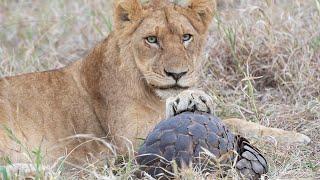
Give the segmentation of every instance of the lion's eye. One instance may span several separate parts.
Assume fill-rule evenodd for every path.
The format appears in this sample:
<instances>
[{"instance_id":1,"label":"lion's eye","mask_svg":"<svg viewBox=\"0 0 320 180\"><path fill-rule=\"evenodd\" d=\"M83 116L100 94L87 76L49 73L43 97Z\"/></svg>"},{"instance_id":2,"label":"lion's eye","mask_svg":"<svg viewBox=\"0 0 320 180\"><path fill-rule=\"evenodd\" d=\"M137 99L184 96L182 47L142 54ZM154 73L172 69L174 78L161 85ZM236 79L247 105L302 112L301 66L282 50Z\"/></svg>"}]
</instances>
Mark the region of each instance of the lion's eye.
<instances>
[{"instance_id":1,"label":"lion's eye","mask_svg":"<svg viewBox=\"0 0 320 180\"><path fill-rule=\"evenodd\" d=\"M182 42L187 42L191 40L192 39L192 35L190 34L184 34L182 40L184 41Z\"/></svg>"},{"instance_id":2,"label":"lion's eye","mask_svg":"<svg viewBox=\"0 0 320 180\"><path fill-rule=\"evenodd\" d=\"M159 43L158 42L158 40L156 36L150 36L146 38L147 42L153 44Z\"/></svg>"}]
</instances>

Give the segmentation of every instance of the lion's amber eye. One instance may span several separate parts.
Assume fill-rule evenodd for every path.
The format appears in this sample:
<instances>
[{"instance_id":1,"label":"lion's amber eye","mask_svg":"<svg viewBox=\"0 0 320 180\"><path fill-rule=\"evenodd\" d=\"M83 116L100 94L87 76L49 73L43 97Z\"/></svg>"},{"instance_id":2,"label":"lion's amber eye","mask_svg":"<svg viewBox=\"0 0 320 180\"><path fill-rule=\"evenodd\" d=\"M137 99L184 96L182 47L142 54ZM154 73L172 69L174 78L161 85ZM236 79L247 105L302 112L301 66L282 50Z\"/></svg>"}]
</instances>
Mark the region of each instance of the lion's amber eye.
<instances>
[{"instance_id":1,"label":"lion's amber eye","mask_svg":"<svg viewBox=\"0 0 320 180\"><path fill-rule=\"evenodd\" d=\"M187 42L191 40L192 39L192 35L190 34L184 34L182 40L184 41L182 42Z\"/></svg>"},{"instance_id":2,"label":"lion's amber eye","mask_svg":"<svg viewBox=\"0 0 320 180\"><path fill-rule=\"evenodd\" d=\"M156 36L150 36L146 38L147 42L153 44L158 43L158 40Z\"/></svg>"}]
</instances>

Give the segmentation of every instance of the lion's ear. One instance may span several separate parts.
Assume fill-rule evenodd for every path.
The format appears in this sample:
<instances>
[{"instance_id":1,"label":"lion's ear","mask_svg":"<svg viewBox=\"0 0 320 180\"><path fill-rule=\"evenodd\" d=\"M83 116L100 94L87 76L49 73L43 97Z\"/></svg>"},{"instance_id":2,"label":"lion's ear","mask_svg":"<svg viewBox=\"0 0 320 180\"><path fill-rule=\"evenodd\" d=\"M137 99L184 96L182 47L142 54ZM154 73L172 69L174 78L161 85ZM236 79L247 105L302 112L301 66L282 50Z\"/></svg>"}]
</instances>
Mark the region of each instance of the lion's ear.
<instances>
[{"instance_id":1,"label":"lion's ear","mask_svg":"<svg viewBox=\"0 0 320 180\"><path fill-rule=\"evenodd\" d=\"M127 24L140 19L142 15L142 6L139 0L117 0L115 3L114 15L115 23L116 28L119 29L123 28Z\"/></svg>"},{"instance_id":2,"label":"lion's ear","mask_svg":"<svg viewBox=\"0 0 320 180\"><path fill-rule=\"evenodd\" d=\"M214 16L214 14L216 10L216 1L214 0L190 0L189 3L189 8L194 12L197 17L198 20L202 21L203 24L207 29Z\"/></svg>"}]
</instances>

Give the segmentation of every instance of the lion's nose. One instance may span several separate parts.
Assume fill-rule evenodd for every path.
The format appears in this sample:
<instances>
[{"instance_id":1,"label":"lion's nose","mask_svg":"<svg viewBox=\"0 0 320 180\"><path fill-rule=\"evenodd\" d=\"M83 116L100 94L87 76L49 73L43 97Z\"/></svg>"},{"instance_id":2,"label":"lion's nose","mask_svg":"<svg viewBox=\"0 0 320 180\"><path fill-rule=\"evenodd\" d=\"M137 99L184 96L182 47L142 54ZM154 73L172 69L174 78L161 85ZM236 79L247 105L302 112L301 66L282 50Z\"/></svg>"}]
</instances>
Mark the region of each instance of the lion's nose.
<instances>
[{"instance_id":1,"label":"lion's nose","mask_svg":"<svg viewBox=\"0 0 320 180\"><path fill-rule=\"evenodd\" d=\"M172 72L165 70L164 70L166 75L173 78L174 80L179 81L177 80L181 79L182 76L186 75L188 71L178 72Z\"/></svg>"}]
</instances>

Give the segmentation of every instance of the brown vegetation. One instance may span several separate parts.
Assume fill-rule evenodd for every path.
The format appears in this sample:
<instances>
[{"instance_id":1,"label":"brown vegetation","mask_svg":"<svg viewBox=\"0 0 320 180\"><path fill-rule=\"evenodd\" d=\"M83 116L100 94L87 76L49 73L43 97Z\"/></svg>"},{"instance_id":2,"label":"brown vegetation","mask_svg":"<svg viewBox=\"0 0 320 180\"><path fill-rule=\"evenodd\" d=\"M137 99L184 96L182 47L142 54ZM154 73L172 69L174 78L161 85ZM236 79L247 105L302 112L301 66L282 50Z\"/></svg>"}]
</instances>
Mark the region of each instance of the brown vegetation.
<instances>
[{"instance_id":1,"label":"brown vegetation","mask_svg":"<svg viewBox=\"0 0 320 180\"><path fill-rule=\"evenodd\" d=\"M319 177L320 141L320 8L320 0L292 1L287 0L279 1L265 1L249 0L244 2L231 0L221 5L216 21L213 25L207 48L208 61L203 76L202 86L210 90L217 103L216 114L223 117L237 116L252 121L257 121L264 125L302 132L312 138L311 144L307 146L282 146L271 140L256 140L256 145L268 155L271 171L268 175L272 178L309 177ZM110 1L101 0L85 1L38 1L26 2L4 0L0 2L0 75L5 76L60 67L82 57L97 42L107 35L111 27L111 12L104 7L110 7ZM105 167L92 165L80 171L71 172L74 177L89 172L89 176L102 177L113 177L108 172L107 175L96 173ZM113 166L109 169L117 170L124 177L130 176L131 171L120 166ZM124 162L125 167L131 166L129 162Z\"/></svg>"}]
</instances>

